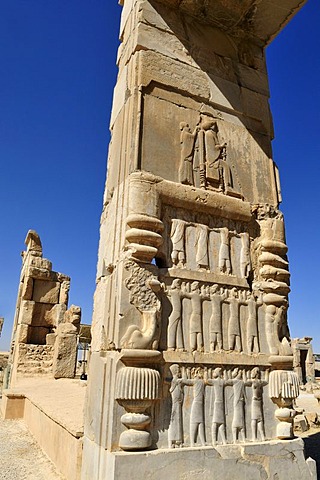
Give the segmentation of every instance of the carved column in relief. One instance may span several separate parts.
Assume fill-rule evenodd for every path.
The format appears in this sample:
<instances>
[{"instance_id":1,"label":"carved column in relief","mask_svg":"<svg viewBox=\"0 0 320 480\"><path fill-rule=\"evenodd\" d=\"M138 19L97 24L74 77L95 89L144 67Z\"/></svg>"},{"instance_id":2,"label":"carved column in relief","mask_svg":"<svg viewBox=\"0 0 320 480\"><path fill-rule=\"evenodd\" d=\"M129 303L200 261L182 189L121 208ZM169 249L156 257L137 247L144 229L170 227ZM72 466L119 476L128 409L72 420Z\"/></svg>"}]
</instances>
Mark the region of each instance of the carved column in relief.
<instances>
[{"instance_id":1,"label":"carved column in relief","mask_svg":"<svg viewBox=\"0 0 320 480\"><path fill-rule=\"evenodd\" d=\"M147 368L125 367L118 372L117 379L116 398L119 403L126 409L127 413L121 416L121 422L129 429L121 433L119 441L119 446L124 450L138 450L145 449L151 446L152 438L148 430L151 420L149 410L153 402L159 399L159 393L160 375L158 371Z\"/></svg>"},{"instance_id":2,"label":"carved column in relief","mask_svg":"<svg viewBox=\"0 0 320 480\"><path fill-rule=\"evenodd\" d=\"M275 416L280 422L277 426L277 437L280 439L288 439L293 438L293 422L296 412L293 406L293 402L299 395L299 380L297 375L293 371L275 370L270 373L269 382L269 396L278 407L278 408L275 412Z\"/></svg>"}]
</instances>

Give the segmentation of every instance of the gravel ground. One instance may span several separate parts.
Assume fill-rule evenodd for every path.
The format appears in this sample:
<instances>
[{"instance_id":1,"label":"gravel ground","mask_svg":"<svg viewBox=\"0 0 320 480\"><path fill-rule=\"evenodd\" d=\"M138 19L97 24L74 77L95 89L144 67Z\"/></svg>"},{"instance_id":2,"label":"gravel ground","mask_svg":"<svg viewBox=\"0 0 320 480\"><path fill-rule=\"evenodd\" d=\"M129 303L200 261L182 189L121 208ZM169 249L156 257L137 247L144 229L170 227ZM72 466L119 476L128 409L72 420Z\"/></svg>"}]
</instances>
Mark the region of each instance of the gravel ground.
<instances>
[{"instance_id":1,"label":"gravel ground","mask_svg":"<svg viewBox=\"0 0 320 480\"><path fill-rule=\"evenodd\" d=\"M66 480L64 476L60 475L48 458L42 451L27 429L22 420L4 420L0 419L0 480Z\"/></svg>"}]
</instances>

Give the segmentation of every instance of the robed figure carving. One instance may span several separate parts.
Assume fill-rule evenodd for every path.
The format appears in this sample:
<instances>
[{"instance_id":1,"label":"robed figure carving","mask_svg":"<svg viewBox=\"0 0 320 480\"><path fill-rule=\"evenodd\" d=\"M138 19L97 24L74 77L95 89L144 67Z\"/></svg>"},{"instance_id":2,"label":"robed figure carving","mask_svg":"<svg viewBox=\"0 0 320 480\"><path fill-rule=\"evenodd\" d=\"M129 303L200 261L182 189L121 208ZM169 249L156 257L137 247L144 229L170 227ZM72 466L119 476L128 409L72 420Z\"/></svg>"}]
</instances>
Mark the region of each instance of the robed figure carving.
<instances>
[{"instance_id":1,"label":"robed figure carving","mask_svg":"<svg viewBox=\"0 0 320 480\"><path fill-rule=\"evenodd\" d=\"M238 196L234 191L231 170L227 161L227 145L225 142L221 143L218 137L218 126L216 121L201 118L199 123L192 132L188 123L184 122L180 122L180 150L181 154L178 178L181 184L196 186L202 188L211 188L226 194Z\"/></svg>"},{"instance_id":2,"label":"robed figure carving","mask_svg":"<svg viewBox=\"0 0 320 480\"><path fill-rule=\"evenodd\" d=\"M194 168L193 164L196 135L199 129L197 126L193 133L191 131L188 123L182 121L180 124L181 135L180 133L181 155L180 165L179 172L179 181L183 184L190 185L194 185L194 174L193 170Z\"/></svg>"}]
</instances>

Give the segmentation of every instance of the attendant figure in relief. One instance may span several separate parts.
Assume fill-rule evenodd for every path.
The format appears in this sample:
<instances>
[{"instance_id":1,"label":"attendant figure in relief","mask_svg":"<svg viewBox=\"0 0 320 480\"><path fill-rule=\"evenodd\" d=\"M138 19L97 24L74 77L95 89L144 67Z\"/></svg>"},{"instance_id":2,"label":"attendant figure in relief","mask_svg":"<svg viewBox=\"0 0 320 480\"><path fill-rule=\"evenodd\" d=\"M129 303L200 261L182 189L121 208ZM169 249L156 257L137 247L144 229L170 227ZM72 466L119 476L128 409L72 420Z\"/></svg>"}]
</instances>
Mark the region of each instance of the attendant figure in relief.
<instances>
[{"instance_id":1,"label":"attendant figure in relief","mask_svg":"<svg viewBox=\"0 0 320 480\"><path fill-rule=\"evenodd\" d=\"M212 186L217 188L222 192L224 192L227 186L231 186L231 174L229 166L226 161L226 143L220 144L218 137L218 126L216 122L212 120L208 120L201 123L201 129L199 133L200 161L200 166L202 165L206 167L203 171L203 175L205 179L201 182L201 186L205 186L207 180ZM201 168L200 170L200 180L201 178Z\"/></svg>"},{"instance_id":2,"label":"attendant figure in relief","mask_svg":"<svg viewBox=\"0 0 320 480\"><path fill-rule=\"evenodd\" d=\"M209 230L207 226L201 224L197 224L196 233L196 239L195 243L196 251L196 259L197 265L199 269L208 269L209 265L208 254L208 234Z\"/></svg>"},{"instance_id":3,"label":"attendant figure in relief","mask_svg":"<svg viewBox=\"0 0 320 480\"><path fill-rule=\"evenodd\" d=\"M180 267L184 267L186 261L185 254L185 229L188 222L178 219L172 219L171 231L170 236L172 244L172 248L171 259L174 266Z\"/></svg>"},{"instance_id":4,"label":"attendant figure in relief","mask_svg":"<svg viewBox=\"0 0 320 480\"><path fill-rule=\"evenodd\" d=\"M222 303L227 297L226 291L222 288L219 289L218 285L215 284L210 287L210 298L212 311L211 316L209 322L209 332L210 348L210 352L214 352L216 350L222 350L223 346L222 331Z\"/></svg>"},{"instance_id":5,"label":"attendant figure in relief","mask_svg":"<svg viewBox=\"0 0 320 480\"><path fill-rule=\"evenodd\" d=\"M178 364L173 364L170 368L173 377L171 383L169 391L171 395L172 401L172 406L170 422L168 433L169 444L169 448L182 447L183 445L183 416L182 411L184 396L184 392L183 388L185 384L185 380L181 377L181 373L180 368Z\"/></svg>"},{"instance_id":6,"label":"attendant figure in relief","mask_svg":"<svg viewBox=\"0 0 320 480\"><path fill-rule=\"evenodd\" d=\"M221 240L219 251L219 269L221 273L231 274L230 248L229 241L229 232L228 228L224 227L220 229L220 242Z\"/></svg>"},{"instance_id":7,"label":"attendant figure in relief","mask_svg":"<svg viewBox=\"0 0 320 480\"><path fill-rule=\"evenodd\" d=\"M278 355L279 351L279 344L277 332L277 307L273 305L267 305L265 312L265 320L266 336L270 354L274 355Z\"/></svg>"},{"instance_id":8,"label":"attendant figure in relief","mask_svg":"<svg viewBox=\"0 0 320 480\"><path fill-rule=\"evenodd\" d=\"M200 350L198 351L203 351L203 344L202 321L202 298L199 287L199 282L195 281L191 285L190 293L185 293L186 297L190 298L192 311L190 318L190 345L191 351Z\"/></svg>"},{"instance_id":9,"label":"attendant figure in relief","mask_svg":"<svg viewBox=\"0 0 320 480\"><path fill-rule=\"evenodd\" d=\"M181 279L174 279L168 291L168 296L170 299L172 307L172 311L169 317L168 323L167 342L167 346L168 350L184 350L184 346L182 326L182 302Z\"/></svg>"},{"instance_id":10,"label":"attendant figure in relief","mask_svg":"<svg viewBox=\"0 0 320 480\"><path fill-rule=\"evenodd\" d=\"M241 278L248 278L251 270L250 248L250 241L249 234L245 232L240 234L241 240L242 245L240 255L240 268Z\"/></svg>"},{"instance_id":11,"label":"attendant figure in relief","mask_svg":"<svg viewBox=\"0 0 320 480\"><path fill-rule=\"evenodd\" d=\"M194 185L193 164L194 152L196 136L199 129L198 125L192 133L188 123L184 122L181 122L180 125L181 134L180 135L181 155L179 171L179 182L183 184L190 185Z\"/></svg>"},{"instance_id":12,"label":"attendant figure in relief","mask_svg":"<svg viewBox=\"0 0 320 480\"><path fill-rule=\"evenodd\" d=\"M262 381L260 378L260 371L258 367L254 367L251 373L251 381L247 382L252 385L252 395L251 418L252 441L257 441L257 435L258 430L262 441L265 441L264 419L263 414L263 387L267 385L269 381ZM268 370L265 374L268 375Z\"/></svg>"},{"instance_id":13,"label":"attendant figure in relief","mask_svg":"<svg viewBox=\"0 0 320 480\"><path fill-rule=\"evenodd\" d=\"M290 341L290 334L288 325L287 320L287 311L288 305L286 304L279 307L277 313L276 321L278 333L278 337L280 342L285 338L289 341Z\"/></svg>"},{"instance_id":14,"label":"attendant figure in relief","mask_svg":"<svg viewBox=\"0 0 320 480\"><path fill-rule=\"evenodd\" d=\"M192 447L196 444L198 435L202 446L206 446L205 430L204 409L205 387L202 370L199 367L194 370L195 379L185 379L184 381L185 385L193 386L193 401L191 406L190 419L190 444Z\"/></svg>"},{"instance_id":15,"label":"attendant figure in relief","mask_svg":"<svg viewBox=\"0 0 320 480\"><path fill-rule=\"evenodd\" d=\"M257 310L260 305L262 305L262 302L257 300L253 292L247 291L247 298L246 303L248 307L247 333L247 345L248 353L259 353L258 334L258 325Z\"/></svg>"},{"instance_id":16,"label":"attendant figure in relief","mask_svg":"<svg viewBox=\"0 0 320 480\"><path fill-rule=\"evenodd\" d=\"M229 311L228 332L228 336L229 350L234 350L238 352L242 351L241 333L240 324L240 305L245 303L240 300L236 287L233 287L229 292L229 297L225 300L229 305Z\"/></svg>"},{"instance_id":17,"label":"attendant figure in relief","mask_svg":"<svg viewBox=\"0 0 320 480\"><path fill-rule=\"evenodd\" d=\"M234 406L232 426L233 442L237 443L240 437L240 441L245 442L246 433L245 430L245 386L251 384L244 381L242 377L242 372L239 368L235 368L232 373L232 379L230 382L233 387L233 408Z\"/></svg>"},{"instance_id":18,"label":"attendant figure in relief","mask_svg":"<svg viewBox=\"0 0 320 480\"><path fill-rule=\"evenodd\" d=\"M218 440L218 434L220 433L222 443L225 444L227 443L226 436L226 431L225 422L226 418L225 411L225 388L227 385L231 385L231 381L225 380L222 373L222 368L218 367L213 372L212 379L207 379L206 382L208 386L214 386L214 402L213 407L212 430L212 442L213 446L217 444Z\"/></svg>"}]
</instances>

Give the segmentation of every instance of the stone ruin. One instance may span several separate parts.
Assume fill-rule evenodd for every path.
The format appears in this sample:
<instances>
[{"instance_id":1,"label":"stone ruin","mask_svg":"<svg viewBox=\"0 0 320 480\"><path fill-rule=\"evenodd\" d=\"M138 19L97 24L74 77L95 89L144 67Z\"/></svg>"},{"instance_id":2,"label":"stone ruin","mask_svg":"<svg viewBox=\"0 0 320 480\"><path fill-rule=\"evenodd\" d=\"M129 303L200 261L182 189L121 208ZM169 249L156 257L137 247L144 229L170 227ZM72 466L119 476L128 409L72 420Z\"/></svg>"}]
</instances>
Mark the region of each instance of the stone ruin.
<instances>
[{"instance_id":1,"label":"stone ruin","mask_svg":"<svg viewBox=\"0 0 320 480\"><path fill-rule=\"evenodd\" d=\"M296 338L292 339L291 344L293 352L293 366L294 370L298 377L300 386L308 385L312 388L316 381L315 376L315 362L312 345L312 337L304 337L302 338Z\"/></svg>"},{"instance_id":2,"label":"stone ruin","mask_svg":"<svg viewBox=\"0 0 320 480\"><path fill-rule=\"evenodd\" d=\"M56 378L73 378L75 373L77 354L77 336L80 328L81 308L73 305L68 310L68 294L70 287L70 277L52 270L52 263L43 257L40 236L33 230L29 230L25 242L27 249L22 252L22 267L13 330L7 375L6 386L14 387L20 379L30 376L52 376Z\"/></svg>"},{"instance_id":3,"label":"stone ruin","mask_svg":"<svg viewBox=\"0 0 320 480\"><path fill-rule=\"evenodd\" d=\"M101 221L99 255L92 327L91 355L86 412L82 479L149 478L210 479L215 471L224 479L284 478L289 470L291 478L315 478L315 463L304 459L302 440L293 440L294 399L299 395L299 379L293 371L293 353L287 319L290 280L283 213L279 210L281 195L278 169L272 158L271 142L273 134L265 56L265 48L302 5L298 0L289 0L282 5L265 0L223 1L124 0L120 30L119 71L113 104L107 179Z\"/></svg>"}]
</instances>

